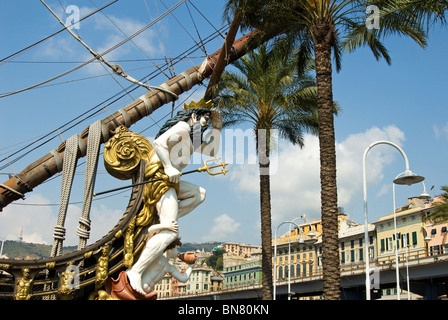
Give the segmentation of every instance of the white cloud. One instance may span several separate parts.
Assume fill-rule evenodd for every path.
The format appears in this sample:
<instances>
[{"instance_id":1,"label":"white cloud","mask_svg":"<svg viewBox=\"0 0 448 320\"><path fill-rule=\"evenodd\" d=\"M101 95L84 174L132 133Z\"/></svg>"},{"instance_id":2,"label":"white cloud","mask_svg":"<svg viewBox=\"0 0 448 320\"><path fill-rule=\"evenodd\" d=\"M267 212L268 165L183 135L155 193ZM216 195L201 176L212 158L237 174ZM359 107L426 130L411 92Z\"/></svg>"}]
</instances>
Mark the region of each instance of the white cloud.
<instances>
[{"instance_id":1,"label":"white cloud","mask_svg":"<svg viewBox=\"0 0 448 320\"><path fill-rule=\"evenodd\" d=\"M72 29L88 46L98 53L103 53L137 31L144 27L146 23L127 17L120 17L110 14L106 17L103 13L98 13L82 21L79 25L79 29ZM45 57L46 59L77 60L87 61L93 57L83 45L76 40L66 30L64 32L55 37L51 38L41 45L38 54L40 58ZM114 60L123 58L130 54L136 54L143 58L146 56L153 57L159 57L165 48L158 39L154 26L147 29L129 41L104 56L108 60ZM105 70L98 62L87 64L83 69L92 74L104 74ZM80 17L86 16L96 8L80 7ZM54 9L60 18L65 21L67 17L60 7Z\"/></svg>"},{"instance_id":2,"label":"white cloud","mask_svg":"<svg viewBox=\"0 0 448 320\"><path fill-rule=\"evenodd\" d=\"M96 52L101 53L111 48L139 30L143 28L145 24L133 19L124 17L119 17L112 15L108 15L108 18L103 15L95 15L93 21L95 31L105 35L98 39L90 45ZM148 56L153 57L160 56L164 49L163 45L159 41L153 27L147 29L138 35L114 50L104 56L108 60L110 61L122 58L131 53L136 53L142 57ZM104 73L104 68L95 63L90 65L86 68L92 73ZM85 59L89 59L93 57L86 52L84 55Z\"/></svg>"},{"instance_id":3,"label":"white cloud","mask_svg":"<svg viewBox=\"0 0 448 320\"><path fill-rule=\"evenodd\" d=\"M438 125L434 125L433 128L434 132L434 135L436 139L444 138L448 139L448 123L440 129Z\"/></svg>"},{"instance_id":4,"label":"white cloud","mask_svg":"<svg viewBox=\"0 0 448 320\"><path fill-rule=\"evenodd\" d=\"M10 240L18 240L23 229L23 241L36 243L53 244L53 230L57 222L59 206L50 206L50 201L41 194L30 194L24 201L19 200L5 207L0 214L0 238ZM112 229L121 217L123 211L108 208L104 205L97 206L93 205L90 215L91 223L91 233L88 242L90 244L100 239ZM75 205L69 205L66 216L65 223L66 233L64 245L78 245L78 237L76 233L76 229L79 225L78 221L81 215L82 207Z\"/></svg>"},{"instance_id":5,"label":"white cloud","mask_svg":"<svg viewBox=\"0 0 448 320\"><path fill-rule=\"evenodd\" d=\"M18 240L23 229L23 240L26 242L32 242L50 244L48 235L52 236L54 224L50 225L50 221L55 221L54 207L48 206L49 200L40 194L32 194L23 201L20 200L16 201L17 205L11 204L4 208L2 213L0 211L0 237L9 240ZM39 204L37 205L29 205L31 204Z\"/></svg>"},{"instance_id":6,"label":"white cloud","mask_svg":"<svg viewBox=\"0 0 448 320\"><path fill-rule=\"evenodd\" d=\"M210 229L209 235L202 236L204 240L208 240L213 239L216 241L222 241L226 240L227 236L236 232L240 225L241 224L237 222L232 218L226 214L223 214L213 219L214 224Z\"/></svg>"},{"instance_id":7,"label":"white cloud","mask_svg":"<svg viewBox=\"0 0 448 320\"><path fill-rule=\"evenodd\" d=\"M272 222L273 226L283 221L306 214L309 219L318 219L320 215L320 165L318 137L310 135L305 135L305 147L301 149L283 140L279 141L278 168L271 176L271 196ZM393 125L382 129L374 127L361 133L351 135L341 142L336 142L337 162L338 206L350 208L355 200L362 199L362 157L365 150L371 143L381 140L387 140L401 145L405 138L403 132ZM397 156L397 152L393 148L379 146L370 151L367 160L367 178L368 184L377 184L383 179L383 167L394 160ZM236 187L237 193L259 193L259 186L258 165L234 165L228 175Z\"/></svg>"}]
</instances>

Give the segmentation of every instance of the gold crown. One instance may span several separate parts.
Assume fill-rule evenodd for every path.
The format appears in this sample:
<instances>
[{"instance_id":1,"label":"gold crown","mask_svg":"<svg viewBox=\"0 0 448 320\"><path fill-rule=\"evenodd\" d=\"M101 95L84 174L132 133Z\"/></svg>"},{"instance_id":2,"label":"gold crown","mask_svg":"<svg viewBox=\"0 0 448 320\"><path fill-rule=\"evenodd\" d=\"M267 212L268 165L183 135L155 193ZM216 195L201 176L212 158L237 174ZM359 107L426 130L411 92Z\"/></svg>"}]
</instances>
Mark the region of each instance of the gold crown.
<instances>
[{"instance_id":1,"label":"gold crown","mask_svg":"<svg viewBox=\"0 0 448 320\"><path fill-rule=\"evenodd\" d=\"M210 109L213 107L213 103L212 100L206 101L205 102L204 98L200 98L202 99L197 102L193 101L193 100L188 104L184 103L183 109L185 110L190 109L194 109L203 108Z\"/></svg>"}]
</instances>

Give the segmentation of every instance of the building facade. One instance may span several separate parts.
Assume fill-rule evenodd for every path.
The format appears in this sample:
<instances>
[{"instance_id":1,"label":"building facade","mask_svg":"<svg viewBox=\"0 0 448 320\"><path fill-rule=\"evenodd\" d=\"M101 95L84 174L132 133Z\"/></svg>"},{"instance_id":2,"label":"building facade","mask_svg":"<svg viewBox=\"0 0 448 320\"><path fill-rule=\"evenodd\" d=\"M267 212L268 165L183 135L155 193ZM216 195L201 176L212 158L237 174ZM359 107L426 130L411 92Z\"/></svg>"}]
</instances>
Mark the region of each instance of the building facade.
<instances>
[{"instance_id":1,"label":"building facade","mask_svg":"<svg viewBox=\"0 0 448 320\"><path fill-rule=\"evenodd\" d=\"M262 247L253 245L230 242L226 242L226 243L221 244L221 248L225 250L227 253L232 255L237 256L249 257L256 254L261 254L261 248Z\"/></svg>"},{"instance_id":2,"label":"building facade","mask_svg":"<svg viewBox=\"0 0 448 320\"><path fill-rule=\"evenodd\" d=\"M261 265L261 259L247 261L240 264L229 265L226 267L224 267L223 274L224 279L223 286L224 291L225 290L245 286L249 286L256 285L261 283L262 272Z\"/></svg>"},{"instance_id":3,"label":"building facade","mask_svg":"<svg viewBox=\"0 0 448 320\"><path fill-rule=\"evenodd\" d=\"M419 198L409 198L407 204L396 210L396 212L379 218L374 224L376 228L378 255L377 264L382 265L394 262L397 249L398 258L401 262L406 260L406 254L410 258L414 259L424 257L428 255L428 242L427 217L432 207L429 205L425 205Z\"/></svg>"}]
</instances>

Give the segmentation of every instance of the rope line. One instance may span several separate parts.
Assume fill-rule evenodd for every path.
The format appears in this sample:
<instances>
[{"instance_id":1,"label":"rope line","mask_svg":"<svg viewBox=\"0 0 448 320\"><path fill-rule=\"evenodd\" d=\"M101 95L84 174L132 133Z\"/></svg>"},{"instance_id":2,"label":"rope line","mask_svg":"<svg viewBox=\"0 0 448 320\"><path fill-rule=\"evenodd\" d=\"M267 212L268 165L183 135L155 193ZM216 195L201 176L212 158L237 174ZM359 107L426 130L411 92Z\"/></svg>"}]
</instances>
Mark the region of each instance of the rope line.
<instances>
[{"instance_id":1,"label":"rope line","mask_svg":"<svg viewBox=\"0 0 448 320\"><path fill-rule=\"evenodd\" d=\"M8 157L19 154L20 152L24 152L24 153L11 160L11 163L18 161L33 151L53 140L57 136L50 136L58 131L58 130L69 126L61 132L65 132L79 124L93 117L103 110L103 106L107 101L111 105L138 88L138 86L132 88L132 85L123 90L103 101L94 106L73 119L64 124L30 143L15 151L7 157L0 159L0 163L6 161ZM176 58L176 63L183 61L187 51L192 53L199 49L197 46L193 46L177 56ZM207 42L212 41L216 33L216 32L208 36ZM45 140L43 139L49 138L31 149L27 150L33 145L40 141ZM0 166L0 170L3 170L8 167L8 163L4 165ZM154 78L159 75L153 72L150 79ZM73 124L74 125L68 126L72 123L80 118L80 120ZM224 26L219 30L224 30L229 26Z\"/></svg>"},{"instance_id":2,"label":"rope line","mask_svg":"<svg viewBox=\"0 0 448 320\"><path fill-rule=\"evenodd\" d=\"M82 249L86 246L87 240L90 236L90 212L95 182L98 163L99 151L101 143L102 131L102 124L101 120L98 120L89 127L89 131L87 149L84 191L83 206L81 216L79 220L80 224L76 231L76 232L79 237L78 246L78 250Z\"/></svg>"},{"instance_id":3,"label":"rope line","mask_svg":"<svg viewBox=\"0 0 448 320\"><path fill-rule=\"evenodd\" d=\"M35 88L52 81L68 74L77 70L109 53L140 34L147 29L159 21L187 0L181 0L176 4L160 16L154 20L149 23L145 26L131 35L114 46L106 50L102 53L98 54L89 60L69 70L51 78L34 85L18 90L0 95L0 98L2 98L16 94Z\"/></svg>"},{"instance_id":4,"label":"rope line","mask_svg":"<svg viewBox=\"0 0 448 320\"><path fill-rule=\"evenodd\" d=\"M71 27L102 10L114 3L118 1L119 0L113 0L98 8L92 12L78 20L79 21L74 22L66 27L65 29L65 27L50 35L40 40L35 43L24 48L0 60L0 66L1 66L6 63L15 62L10 60L24 53L34 47L56 35L60 33L66 29Z\"/></svg>"},{"instance_id":5,"label":"rope line","mask_svg":"<svg viewBox=\"0 0 448 320\"><path fill-rule=\"evenodd\" d=\"M58 216L57 223L54 229L54 241L51 253L51 257L53 257L61 255L62 244L65 239L65 222L72 183L76 166L80 135L74 135L67 139L64 155L62 180L61 189L61 201Z\"/></svg>"}]
</instances>

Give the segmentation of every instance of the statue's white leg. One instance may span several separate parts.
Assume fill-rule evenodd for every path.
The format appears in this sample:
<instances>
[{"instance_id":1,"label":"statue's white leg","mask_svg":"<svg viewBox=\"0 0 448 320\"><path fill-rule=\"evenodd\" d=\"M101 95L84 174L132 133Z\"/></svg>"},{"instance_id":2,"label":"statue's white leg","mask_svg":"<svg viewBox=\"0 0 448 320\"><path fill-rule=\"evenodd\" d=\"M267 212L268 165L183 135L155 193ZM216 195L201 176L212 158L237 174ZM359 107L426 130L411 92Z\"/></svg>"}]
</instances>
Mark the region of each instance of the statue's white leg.
<instances>
[{"instance_id":1,"label":"statue's white leg","mask_svg":"<svg viewBox=\"0 0 448 320\"><path fill-rule=\"evenodd\" d=\"M131 268L126 271L131 285L133 289L142 294L146 294L145 293L142 287L142 277L143 273L157 257L161 256L168 245L179 235L175 232L164 230L158 233L148 240L144 249L136 263ZM161 198L157 204L160 223L165 224L174 220L177 221L178 209L178 201L176 192L174 188L170 188Z\"/></svg>"},{"instance_id":2,"label":"statue's white leg","mask_svg":"<svg viewBox=\"0 0 448 320\"><path fill-rule=\"evenodd\" d=\"M193 210L205 200L206 194L206 190L192 183L185 181L181 181L179 185L179 192L178 197L179 201L178 206L178 216L179 218L187 214Z\"/></svg>"}]
</instances>

